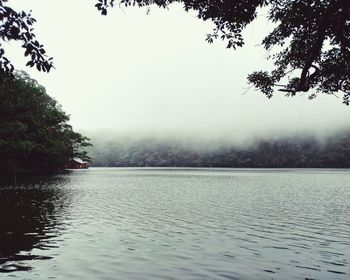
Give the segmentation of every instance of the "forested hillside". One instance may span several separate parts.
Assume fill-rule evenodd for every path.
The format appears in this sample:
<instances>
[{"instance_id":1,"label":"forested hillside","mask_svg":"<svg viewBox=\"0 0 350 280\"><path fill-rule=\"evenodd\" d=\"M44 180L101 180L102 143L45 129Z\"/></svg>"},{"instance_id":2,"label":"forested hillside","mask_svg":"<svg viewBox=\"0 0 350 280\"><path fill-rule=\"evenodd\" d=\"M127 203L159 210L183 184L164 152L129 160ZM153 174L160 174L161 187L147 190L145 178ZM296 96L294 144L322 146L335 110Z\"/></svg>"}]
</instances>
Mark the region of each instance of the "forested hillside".
<instances>
[{"instance_id":1,"label":"forested hillside","mask_svg":"<svg viewBox=\"0 0 350 280\"><path fill-rule=\"evenodd\" d=\"M84 148L90 145L88 142L88 138L74 131L68 123L69 117L62 109L58 102L51 97L46 93L45 88L32 79L24 72L16 72L14 79L6 79L0 86L0 173L44 172L55 172L64 169L70 157L78 156L88 160L90 160Z\"/></svg>"},{"instance_id":2,"label":"forested hillside","mask_svg":"<svg viewBox=\"0 0 350 280\"><path fill-rule=\"evenodd\" d=\"M107 142L99 141L94 141L94 147L92 150L93 166L138 167L222 167L281 168L350 168L350 132L344 132L321 140L311 137L288 137L275 140L258 140L248 146L232 146L228 145L214 146L209 144L205 147L198 148L194 145L187 145L182 142L176 141L164 141L153 139L143 139L135 141L117 140Z\"/></svg>"}]
</instances>

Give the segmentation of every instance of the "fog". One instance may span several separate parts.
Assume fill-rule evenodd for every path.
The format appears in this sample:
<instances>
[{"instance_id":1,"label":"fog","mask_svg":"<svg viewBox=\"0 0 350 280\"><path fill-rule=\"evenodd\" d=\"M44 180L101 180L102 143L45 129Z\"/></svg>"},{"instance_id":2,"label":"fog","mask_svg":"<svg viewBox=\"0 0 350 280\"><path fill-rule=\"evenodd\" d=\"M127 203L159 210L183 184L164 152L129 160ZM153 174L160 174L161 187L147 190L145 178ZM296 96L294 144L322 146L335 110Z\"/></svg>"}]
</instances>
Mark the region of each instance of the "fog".
<instances>
[{"instance_id":1,"label":"fog","mask_svg":"<svg viewBox=\"0 0 350 280\"><path fill-rule=\"evenodd\" d=\"M290 135L329 135L348 126L350 111L336 96L321 96L310 102L307 94L301 94L293 98L287 98L278 92L270 100L247 85L246 76L254 70L271 70L271 62L266 60L268 54L259 44L264 36L273 26L266 21L264 11L245 33L246 45L237 51L225 48L225 43L218 41L211 45L205 42L206 34L211 32L213 24L197 19L195 13L185 13L180 6L174 5L167 11L153 7L148 15L146 9L116 7L110 11L107 17L101 16L95 8L93 1L75 0L54 1L34 0L30 1L10 1L11 5L33 11L33 15L37 20L35 31L39 39L44 45L49 55L54 57L55 68L48 75L23 66L27 63L19 46L11 45L6 46L8 56L13 60L16 68L24 70L46 87L48 93L59 101L66 112L70 114L73 127L91 137L93 141L122 138L142 138L175 139L192 142L245 143L257 139Z\"/></svg>"}]
</instances>

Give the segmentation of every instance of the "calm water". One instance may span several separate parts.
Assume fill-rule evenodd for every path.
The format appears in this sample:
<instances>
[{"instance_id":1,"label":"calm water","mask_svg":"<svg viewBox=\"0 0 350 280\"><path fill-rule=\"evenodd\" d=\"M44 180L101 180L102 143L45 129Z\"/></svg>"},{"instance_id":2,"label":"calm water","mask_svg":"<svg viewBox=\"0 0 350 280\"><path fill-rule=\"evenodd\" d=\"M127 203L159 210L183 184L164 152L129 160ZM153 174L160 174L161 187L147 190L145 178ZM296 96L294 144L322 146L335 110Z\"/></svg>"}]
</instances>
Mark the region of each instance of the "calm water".
<instances>
[{"instance_id":1,"label":"calm water","mask_svg":"<svg viewBox=\"0 0 350 280\"><path fill-rule=\"evenodd\" d=\"M19 179L16 186L3 184L0 188L0 279L190 279L350 279L350 170L279 170L141 169L91 169L78 171L52 178L39 178L23 183Z\"/></svg>"}]
</instances>

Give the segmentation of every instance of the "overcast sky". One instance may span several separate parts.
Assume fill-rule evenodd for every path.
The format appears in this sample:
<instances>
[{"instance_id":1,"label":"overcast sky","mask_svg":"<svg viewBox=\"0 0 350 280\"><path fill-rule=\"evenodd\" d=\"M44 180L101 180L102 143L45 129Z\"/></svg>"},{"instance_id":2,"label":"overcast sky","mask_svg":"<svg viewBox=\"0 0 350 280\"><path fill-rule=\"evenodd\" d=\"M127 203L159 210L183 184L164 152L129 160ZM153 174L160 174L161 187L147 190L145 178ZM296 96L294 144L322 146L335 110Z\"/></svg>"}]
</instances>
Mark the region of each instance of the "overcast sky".
<instances>
[{"instance_id":1,"label":"overcast sky","mask_svg":"<svg viewBox=\"0 0 350 280\"><path fill-rule=\"evenodd\" d=\"M107 131L136 134L140 133L176 135L193 135L197 137L234 137L243 139L247 137L283 133L296 133L305 132L318 134L346 127L350 119L350 108L341 104L341 100L333 96L321 96L310 102L305 94L292 98L283 97L281 93L277 93L270 101L262 94L251 89L247 91L246 76L254 70L271 70L271 62L266 61L267 54L259 44L265 33L273 27L262 16L245 31L246 46L238 51L225 49L225 44L218 41L211 45L205 42L206 34L211 32L213 24L199 20L194 13L185 13L180 6L173 6L168 10L163 10L153 7L148 16L145 9L131 8L115 8L109 11L108 17L101 16L94 6L94 1L78 0L71 1L65 0L56 1L38 0L18 1L12 0L8 3L14 7L33 11L33 15L37 20L35 31L39 40L44 44L49 55L54 57L55 70L48 74L43 74L26 67L22 49L15 45L7 45L7 54L15 63L16 68L25 70L41 84L45 86L48 93L61 103L65 111L71 115L71 123L76 130L86 132Z\"/></svg>"}]
</instances>

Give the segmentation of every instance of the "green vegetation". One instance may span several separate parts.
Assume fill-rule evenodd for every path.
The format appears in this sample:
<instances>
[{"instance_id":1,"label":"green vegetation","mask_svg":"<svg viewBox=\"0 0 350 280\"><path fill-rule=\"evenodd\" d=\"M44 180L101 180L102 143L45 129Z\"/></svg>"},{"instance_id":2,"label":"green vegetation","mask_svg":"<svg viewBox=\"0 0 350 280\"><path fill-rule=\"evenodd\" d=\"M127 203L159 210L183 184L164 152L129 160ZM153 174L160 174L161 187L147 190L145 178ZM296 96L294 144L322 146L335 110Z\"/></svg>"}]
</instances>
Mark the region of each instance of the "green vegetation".
<instances>
[{"instance_id":1,"label":"green vegetation","mask_svg":"<svg viewBox=\"0 0 350 280\"><path fill-rule=\"evenodd\" d=\"M200 147L197 145L186 145L177 141L168 142L151 139L144 139L136 141L125 140L106 142L100 142L96 141L91 152L94 159L91 165L106 167L110 166L119 167L234 167L263 168L350 168L350 132L339 134L322 140L318 140L312 137L295 137L283 138L275 140L260 140L248 146L212 145L207 145ZM206 150L211 147L210 151Z\"/></svg>"},{"instance_id":2,"label":"green vegetation","mask_svg":"<svg viewBox=\"0 0 350 280\"><path fill-rule=\"evenodd\" d=\"M87 138L78 133L74 132L71 126L67 124L69 117L62 109L58 103L46 93L45 89L32 79L24 72L15 72L15 79L6 79L0 86L0 173L7 173L30 172L54 172L64 169L65 165L70 157L77 156L85 160L90 160L83 148L90 145Z\"/></svg>"}]
</instances>

